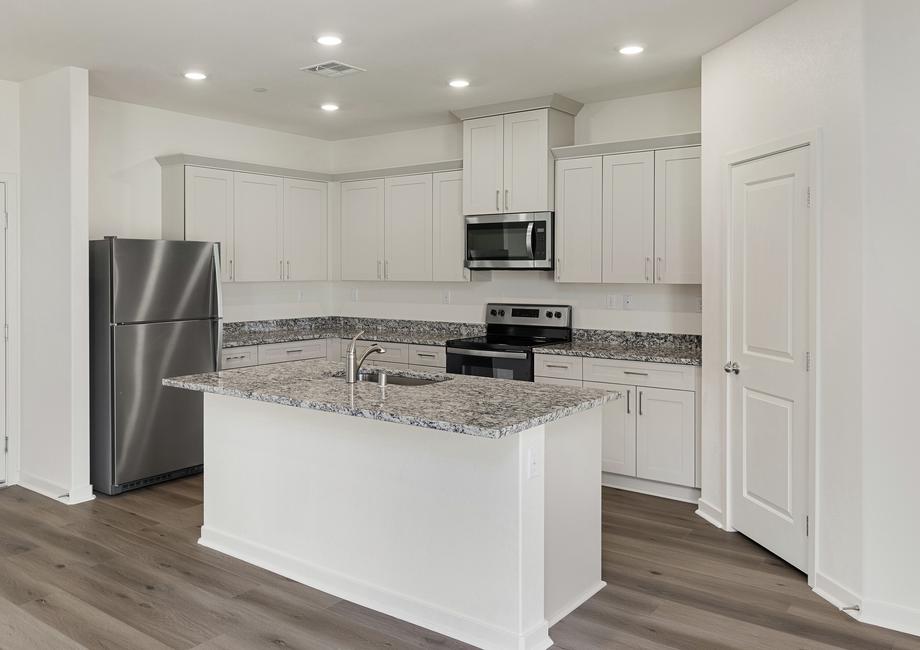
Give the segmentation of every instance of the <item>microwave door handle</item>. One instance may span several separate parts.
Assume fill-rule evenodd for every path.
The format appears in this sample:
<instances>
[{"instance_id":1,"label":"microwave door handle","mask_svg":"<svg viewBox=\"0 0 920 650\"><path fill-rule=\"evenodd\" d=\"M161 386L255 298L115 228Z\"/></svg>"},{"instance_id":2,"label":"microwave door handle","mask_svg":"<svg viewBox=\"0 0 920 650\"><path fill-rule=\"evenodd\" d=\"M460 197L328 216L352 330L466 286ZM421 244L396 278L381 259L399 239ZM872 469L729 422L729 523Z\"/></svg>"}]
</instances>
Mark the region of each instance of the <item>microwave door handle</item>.
<instances>
[{"instance_id":1,"label":"microwave door handle","mask_svg":"<svg viewBox=\"0 0 920 650\"><path fill-rule=\"evenodd\" d=\"M526 234L526 249L529 259L533 259L534 255L533 246L534 222L530 222L527 227Z\"/></svg>"}]
</instances>

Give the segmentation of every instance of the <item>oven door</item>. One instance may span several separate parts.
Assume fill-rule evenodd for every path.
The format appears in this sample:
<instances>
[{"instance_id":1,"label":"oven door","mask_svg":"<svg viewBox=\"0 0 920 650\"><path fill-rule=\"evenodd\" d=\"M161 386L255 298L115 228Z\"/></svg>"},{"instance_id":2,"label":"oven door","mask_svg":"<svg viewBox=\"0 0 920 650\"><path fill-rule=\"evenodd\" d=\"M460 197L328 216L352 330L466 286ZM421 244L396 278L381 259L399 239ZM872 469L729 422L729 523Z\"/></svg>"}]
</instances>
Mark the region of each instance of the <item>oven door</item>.
<instances>
[{"instance_id":1,"label":"oven door","mask_svg":"<svg viewBox=\"0 0 920 650\"><path fill-rule=\"evenodd\" d=\"M521 213L513 214L474 216L466 217L466 253L465 266L472 269L552 269L552 213Z\"/></svg>"},{"instance_id":2,"label":"oven door","mask_svg":"<svg viewBox=\"0 0 920 650\"><path fill-rule=\"evenodd\" d=\"M485 377L526 381L533 381L533 353L521 351L503 351L454 348L448 347L446 357L446 369L447 373Z\"/></svg>"}]
</instances>

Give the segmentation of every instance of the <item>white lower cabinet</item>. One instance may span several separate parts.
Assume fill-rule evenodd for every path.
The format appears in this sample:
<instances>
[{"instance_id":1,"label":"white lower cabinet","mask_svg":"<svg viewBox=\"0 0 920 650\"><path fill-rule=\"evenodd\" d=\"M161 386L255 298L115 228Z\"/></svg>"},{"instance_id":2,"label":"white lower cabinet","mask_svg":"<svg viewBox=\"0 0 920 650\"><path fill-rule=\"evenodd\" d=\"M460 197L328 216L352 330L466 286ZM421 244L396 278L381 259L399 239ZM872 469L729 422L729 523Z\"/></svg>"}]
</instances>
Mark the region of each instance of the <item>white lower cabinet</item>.
<instances>
[{"instance_id":1,"label":"white lower cabinet","mask_svg":"<svg viewBox=\"0 0 920 650\"><path fill-rule=\"evenodd\" d=\"M611 401L604 405L602 416L602 471L636 477L637 463L636 451L637 441L636 386L600 383L585 381L583 387L620 392L623 398Z\"/></svg>"},{"instance_id":2,"label":"white lower cabinet","mask_svg":"<svg viewBox=\"0 0 920 650\"><path fill-rule=\"evenodd\" d=\"M535 382L563 386L576 386L622 393L622 398L604 404L602 418L602 470L607 473L690 488L697 487L698 435L697 395L700 369L691 366L537 354L535 360ZM651 483L636 488L657 493Z\"/></svg>"},{"instance_id":3,"label":"white lower cabinet","mask_svg":"<svg viewBox=\"0 0 920 650\"><path fill-rule=\"evenodd\" d=\"M695 397L693 392L666 389L639 387L637 399L636 450L636 477L693 487L695 480Z\"/></svg>"}]
</instances>

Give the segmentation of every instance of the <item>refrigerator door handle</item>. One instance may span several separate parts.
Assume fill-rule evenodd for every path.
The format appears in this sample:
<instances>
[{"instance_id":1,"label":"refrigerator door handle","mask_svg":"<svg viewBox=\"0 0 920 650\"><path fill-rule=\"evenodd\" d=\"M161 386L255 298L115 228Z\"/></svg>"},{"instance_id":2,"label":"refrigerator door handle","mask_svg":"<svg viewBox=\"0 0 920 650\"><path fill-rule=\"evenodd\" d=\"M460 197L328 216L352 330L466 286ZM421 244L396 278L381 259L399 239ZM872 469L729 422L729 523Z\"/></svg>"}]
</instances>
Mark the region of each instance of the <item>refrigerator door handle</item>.
<instances>
[{"instance_id":1,"label":"refrigerator door handle","mask_svg":"<svg viewBox=\"0 0 920 650\"><path fill-rule=\"evenodd\" d=\"M216 304L216 316L219 320L223 318L222 289L220 256L218 243L213 243L213 252L214 274L213 278L215 290Z\"/></svg>"},{"instance_id":2,"label":"refrigerator door handle","mask_svg":"<svg viewBox=\"0 0 920 650\"><path fill-rule=\"evenodd\" d=\"M222 363L223 357L222 353L223 331L223 320L219 318L213 321L214 325L216 328L216 338L215 361L215 371L220 372L222 369Z\"/></svg>"}]
</instances>

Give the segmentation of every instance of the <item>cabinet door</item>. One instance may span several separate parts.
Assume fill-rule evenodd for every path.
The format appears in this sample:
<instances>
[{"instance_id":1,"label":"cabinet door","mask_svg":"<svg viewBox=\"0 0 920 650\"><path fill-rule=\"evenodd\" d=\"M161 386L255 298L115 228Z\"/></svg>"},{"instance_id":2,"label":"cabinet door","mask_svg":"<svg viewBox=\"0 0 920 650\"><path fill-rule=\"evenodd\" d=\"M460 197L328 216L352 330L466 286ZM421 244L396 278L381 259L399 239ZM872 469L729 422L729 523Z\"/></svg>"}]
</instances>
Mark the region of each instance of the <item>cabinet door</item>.
<instances>
[{"instance_id":1,"label":"cabinet door","mask_svg":"<svg viewBox=\"0 0 920 650\"><path fill-rule=\"evenodd\" d=\"M348 281L375 280L383 279L383 256L385 203L384 178L360 181L342 182L341 187L341 250L342 280Z\"/></svg>"},{"instance_id":2,"label":"cabinet door","mask_svg":"<svg viewBox=\"0 0 920 650\"><path fill-rule=\"evenodd\" d=\"M185 166L185 239L191 241L203 241L218 242L220 246L222 280L228 282L233 280L234 250L234 194L233 171Z\"/></svg>"},{"instance_id":3,"label":"cabinet door","mask_svg":"<svg viewBox=\"0 0 920 650\"><path fill-rule=\"evenodd\" d=\"M501 199L502 212L535 212L552 210L550 182L550 164L548 108L504 115L504 150L503 157L504 171L503 175L504 187Z\"/></svg>"},{"instance_id":4,"label":"cabinet door","mask_svg":"<svg viewBox=\"0 0 920 650\"><path fill-rule=\"evenodd\" d=\"M283 249L285 264L285 279L293 281L327 280L327 210L328 192L327 183L285 178L284 183L284 226Z\"/></svg>"},{"instance_id":5,"label":"cabinet door","mask_svg":"<svg viewBox=\"0 0 920 650\"><path fill-rule=\"evenodd\" d=\"M235 235L234 280L243 282L282 281L283 179L279 177L234 172L234 227Z\"/></svg>"},{"instance_id":6,"label":"cabinet door","mask_svg":"<svg viewBox=\"0 0 920 650\"><path fill-rule=\"evenodd\" d=\"M653 151L605 156L603 160L603 283L649 283L653 282L655 205L655 155Z\"/></svg>"},{"instance_id":7,"label":"cabinet door","mask_svg":"<svg viewBox=\"0 0 920 650\"><path fill-rule=\"evenodd\" d=\"M501 192L503 188L503 166L502 161L504 141L503 134L504 116L493 116L463 121L463 212L467 215L501 213Z\"/></svg>"},{"instance_id":8,"label":"cabinet door","mask_svg":"<svg viewBox=\"0 0 920 650\"><path fill-rule=\"evenodd\" d=\"M561 282L598 283L602 281L602 162L600 157L561 160L556 163L556 203L555 226L556 256L556 281Z\"/></svg>"},{"instance_id":9,"label":"cabinet door","mask_svg":"<svg viewBox=\"0 0 920 650\"><path fill-rule=\"evenodd\" d=\"M655 152L655 253L656 259L655 282L668 284L701 284L701 175L700 146Z\"/></svg>"},{"instance_id":10,"label":"cabinet door","mask_svg":"<svg viewBox=\"0 0 920 650\"><path fill-rule=\"evenodd\" d=\"M636 444L637 440L637 386L584 381L583 387L622 393L622 398L607 402L602 408L602 471L636 477L637 469Z\"/></svg>"},{"instance_id":11,"label":"cabinet door","mask_svg":"<svg viewBox=\"0 0 920 650\"><path fill-rule=\"evenodd\" d=\"M641 478L693 487L695 478L695 393L688 391L639 387L638 392L637 443L637 476Z\"/></svg>"},{"instance_id":12,"label":"cabinet door","mask_svg":"<svg viewBox=\"0 0 920 650\"><path fill-rule=\"evenodd\" d=\"M462 206L462 171L451 171L433 174L433 277L435 281L448 282L469 281L469 270L464 267L465 251L465 223Z\"/></svg>"},{"instance_id":13,"label":"cabinet door","mask_svg":"<svg viewBox=\"0 0 920 650\"><path fill-rule=\"evenodd\" d=\"M385 208L385 248L384 279L396 281L429 281L433 280L432 263L432 174L415 175L387 178L385 182L386 203Z\"/></svg>"}]
</instances>

